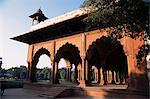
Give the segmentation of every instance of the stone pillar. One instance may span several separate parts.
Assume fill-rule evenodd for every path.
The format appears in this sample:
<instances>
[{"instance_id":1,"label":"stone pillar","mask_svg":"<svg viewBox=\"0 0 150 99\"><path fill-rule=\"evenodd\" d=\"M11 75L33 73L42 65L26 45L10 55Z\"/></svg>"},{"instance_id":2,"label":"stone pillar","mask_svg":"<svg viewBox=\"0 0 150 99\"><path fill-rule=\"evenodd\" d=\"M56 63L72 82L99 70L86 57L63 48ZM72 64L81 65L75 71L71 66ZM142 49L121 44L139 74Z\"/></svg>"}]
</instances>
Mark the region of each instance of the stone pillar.
<instances>
[{"instance_id":1,"label":"stone pillar","mask_svg":"<svg viewBox=\"0 0 150 99\"><path fill-rule=\"evenodd\" d=\"M108 84L110 81L110 73L108 69L107 71L107 78Z\"/></svg>"},{"instance_id":2,"label":"stone pillar","mask_svg":"<svg viewBox=\"0 0 150 99\"><path fill-rule=\"evenodd\" d=\"M94 66L95 79L95 82L98 82L98 77L99 79L98 74L98 70L96 66Z\"/></svg>"},{"instance_id":3,"label":"stone pillar","mask_svg":"<svg viewBox=\"0 0 150 99\"><path fill-rule=\"evenodd\" d=\"M116 78L115 76L116 80L116 82L119 82L119 76L118 78L119 74L117 70L116 72L116 76L115 74Z\"/></svg>"},{"instance_id":4,"label":"stone pillar","mask_svg":"<svg viewBox=\"0 0 150 99\"><path fill-rule=\"evenodd\" d=\"M78 82L80 82L81 78L81 64L79 64L77 68L78 72L78 76L77 79L78 77Z\"/></svg>"},{"instance_id":5,"label":"stone pillar","mask_svg":"<svg viewBox=\"0 0 150 99\"><path fill-rule=\"evenodd\" d=\"M95 79L94 80L96 83L97 79L97 72L94 70Z\"/></svg>"},{"instance_id":6,"label":"stone pillar","mask_svg":"<svg viewBox=\"0 0 150 99\"><path fill-rule=\"evenodd\" d=\"M75 66L75 70L74 81L72 82L77 83L78 83L78 72L79 74L77 66Z\"/></svg>"},{"instance_id":7,"label":"stone pillar","mask_svg":"<svg viewBox=\"0 0 150 99\"><path fill-rule=\"evenodd\" d=\"M81 49L81 53L82 65L81 63L82 73L81 71L82 75L81 73L82 79L80 82L80 86L86 86L85 83L85 74L86 70L85 72L86 62L85 58L86 54L86 37L85 33L82 33L81 38L82 39L81 46L82 46Z\"/></svg>"},{"instance_id":8,"label":"stone pillar","mask_svg":"<svg viewBox=\"0 0 150 99\"><path fill-rule=\"evenodd\" d=\"M51 65L52 67L50 73L51 71L51 76L50 83L53 84L55 83L54 77L55 65L54 58L51 58Z\"/></svg>"},{"instance_id":9,"label":"stone pillar","mask_svg":"<svg viewBox=\"0 0 150 99\"><path fill-rule=\"evenodd\" d=\"M128 67L128 71L129 79L128 77L129 81L128 88L134 89L135 87L135 81L136 81L135 77L135 73L136 73L134 59L136 58L132 55L134 54L127 53L127 57Z\"/></svg>"},{"instance_id":10,"label":"stone pillar","mask_svg":"<svg viewBox=\"0 0 150 99\"><path fill-rule=\"evenodd\" d=\"M103 85L104 83L103 71L101 67L100 69L100 85Z\"/></svg>"},{"instance_id":11,"label":"stone pillar","mask_svg":"<svg viewBox=\"0 0 150 99\"><path fill-rule=\"evenodd\" d=\"M68 79L71 83L71 67L68 68L69 74L69 79Z\"/></svg>"},{"instance_id":12,"label":"stone pillar","mask_svg":"<svg viewBox=\"0 0 150 99\"><path fill-rule=\"evenodd\" d=\"M97 83L101 84L100 83L101 77L100 71L100 68L98 68L98 79Z\"/></svg>"},{"instance_id":13,"label":"stone pillar","mask_svg":"<svg viewBox=\"0 0 150 99\"><path fill-rule=\"evenodd\" d=\"M80 86L86 86L85 83L85 74L84 76L85 72L85 58L86 57L82 56L82 60L81 71L81 75Z\"/></svg>"},{"instance_id":14,"label":"stone pillar","mask_svg":"<svg viewBox=\"0 0 150 99\"><path fill-rule=\"evenodd\" d=\"M98 80L98 71L96 71L96 83Z\"/></svg>"},{"instance_id":15,"label":"stone pillar","mask_svg":"<svg viewBox=\"0 0 150 99\"><path fill-rule=\"evenodd\" d=\"M80 83L81 77L81 72L79 68L78 73L78 80Z\"/></svg>"},{"instance_id":16,"label":"stone pillar","mask_svg":"<svg viewBox=\"0 0 150 99\"><path fill-rule=\"evenodd\" d=\"M55 64L54 77L55 81L54 82L55 84L59 84L58 75L58 63L56 61Z\"/></svg>"},{"instance_id":17,"label":"stone pillar","mask_svg":"<svg viewBox=\"0 0 150 99\"><path fill-rule=\"evenodd\" d=\"M32 63L33 59L32 61L33 57L34 47L33 45L29 45L28 48L27 62L28 64L28 76L27 80L31 81L32 83Z\"/></svg>"},{"instance_id":18,"label":"stone pillar","mask_svg":"<svg viewBox=\"0 0 150 99\"><path fill-rule=\"evenodd\" d=\"M107 71L105 70L103 70L103 73L104 85L107 85L108 81L107 80Z\"/></svg>"},{"instance_id":19,"label":"stone pillar","mask_svg":"<svg viewBox=\"0 0 150 99\"><path fill-rule=\"evenodd\" d=\"M86 68L86 82L89 82L89 74L88 61L86 59L85 62L86 66L85 64Z\"/></svg>"},{"instance_id":20,"label":"stone pillar","mask_svg":"<svg viewBox=\"0 0 150 99\"><path fill-rule=\"evenodd\" d=\"M67 69L66 73L67 77L66 78L68 82L69 80L69 68L67 66L66 71Z\"/></svg>"},{"instance_id":21,"label":"stone pillar","mask_svg":"<svg viewBox=\"0 0 150 99\"><path fill-rule=\"evenodd\" d=\"M71 65L69 61L70 60L65 60L66 62L66 79L67 81L71 81Z\"/></svg>"},{"instance_id":22,"label":"stone pillar","mask_svg":"<svg viewBox=\"0 0 150 99\"><path fill-rule=\"evenodd\" d=\"M28 63L27 76L27 80L30 80L31 74L31 62L26 62Z\"/></svg>"},{"instance_id":23,"label":"stone pillar","mask_svg":"<svg viewBox=\"0 0 150 99\"><path fill-rule=\"evenodd\" d=\"M66 79L67 81L71 81L71 69L72 68L68 67L66 69Z\"/></svg>"},{"instance_id":24,"label":"stone pillar","mask_svg":"<svg viewBox=\"0 0 150 99\"><path fill-rule=\"evenodd\" d=\"M36 78L36 66L34 65L36 65L32 60L31 66L30 79L31 82L36 82L37 81Z\"/></svg>"},{"instance_id":25,"label":"stone pillar","mask_svg":"<svg viewBox=\"0 0 150 99\"><path fill-rule=\"evenodd\" d=\"M54 84L58 82L56 81L57 79L56 80L57 75L56 77L58 66L58 65L55 61L55 51L56 47L55 49L56 45L55 40L53 42L53 47L50 58L51 60L51 67L52 65L51 72L51 84Z\"/></svg>"},{"instance_id":26,"label":"stone pillar","mask_svg":"<svg viewBox=\"0 0 150 99\"><path fill-rule=\"evenodd\" d=\"M110 71L112 72L112 79L111 84L116 84L114 78L114 71Z\"/></svg>"}]
</instances>

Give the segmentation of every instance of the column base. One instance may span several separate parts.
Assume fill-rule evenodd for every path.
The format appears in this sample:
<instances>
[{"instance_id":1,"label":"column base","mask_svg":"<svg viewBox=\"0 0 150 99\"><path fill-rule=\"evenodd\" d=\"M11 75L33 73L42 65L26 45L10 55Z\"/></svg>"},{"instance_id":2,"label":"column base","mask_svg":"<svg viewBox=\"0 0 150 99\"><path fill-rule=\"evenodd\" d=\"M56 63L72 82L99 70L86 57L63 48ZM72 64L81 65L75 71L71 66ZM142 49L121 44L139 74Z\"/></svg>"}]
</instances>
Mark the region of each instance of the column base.
<instances>
[{"instance_id":1,"label":"column base","mask_svg":"<svg viewBox=\"0 0 150 99\"><path fill-rule=\"evenodd\" d=\"M79 86L82 87L86 87L86 85L85 80L81 80Z\"/></svg>"},{"instance_id":2,"label":"column base","mask_svg":"<svg viewBox=\"0 0 150 99\"><path fill-rule=\"evenodd\" d=\"M55 79L54 84L60 84L58 79Z\"/></svg>"},{"instance_id":3,"label":"column base","mask_svg":"<svg viewBox=\"0 0 150 99\"><path fill-rule=\"evenodd\" d=\"M111 84L115 84L117 83L113 80L112 79Z\"/></svg>"},{"instance_id":4,"label":"column base","mask_svg":"<svg viewBox=\"0 0 150 99\"><path fill-rule=\"evenodd\" d=\"M99 85L103 85L104 83L104 81L102 80L100 80Z\"/></svg>"},{"instance_id":5,"label":"column base","mask_svg":"<svg viewBox=\"0 0 150 99\"><path fill-rule=\"evenodd\" d=\"M50 86L51 85L55 83L53 81L49 81Z\"/></svg>"},{"instance_id":6,"label":"column base","mask_svg":"<svg viewBox=\"0 0 150 99\"><path fill-rule=\"evenodd\" d=\"M103 86L104 85L108 85L108 82L104 82Z\"/></svg>"}]
</instances>

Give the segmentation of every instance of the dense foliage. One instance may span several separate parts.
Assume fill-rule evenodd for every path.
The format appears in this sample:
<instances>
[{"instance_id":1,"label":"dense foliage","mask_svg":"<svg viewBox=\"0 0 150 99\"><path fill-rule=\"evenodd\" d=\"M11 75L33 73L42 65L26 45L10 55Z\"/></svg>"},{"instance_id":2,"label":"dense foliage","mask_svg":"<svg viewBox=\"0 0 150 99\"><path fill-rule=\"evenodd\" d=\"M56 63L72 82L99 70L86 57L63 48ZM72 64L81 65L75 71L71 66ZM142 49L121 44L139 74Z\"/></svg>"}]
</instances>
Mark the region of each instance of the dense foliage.
<instances>
[{"instance_id":1,"label":"dense foliage","mask_svg":"<svg viewBox=\"0 0 150 99\"><path fill-rule=\"evenodd\" d=\"M89 14L87 18L85 18L86 28L87 29L98 27L108 27L112 26L116 28L117 27L127 28L130 31L125 33L127 33L128 34L125 34L133 38L134 38L141 35L139 32L146 31L146 36L150 36L148 33L148 19L149 19L148 15L149 7L148 5L149 3L142 0L85 0L85 1L82 6L83 7L89 7L89 6L96 10ZM130 33L131 31L131 35Z\"/></svg>"},{"instance_id":2,"label":"dense foliage","mask_svg":"<svg viewBox=\"0 0 150 99\"><path fill-rule=\"evenodd\" d=\"M5 70L7 69L1 69L0 72L0 77L13 78L22 79L26 79L27 75L27 70L26 66L22 66L18 67L13 67L9 69Z\"/></svg>"},{"instance_id":3,"label":"dense foliage","mask_svg":"<svg viewBox=\"0 0 150 99\"><path fill-rule=\"evenodd\" d=\"M45 67L42 69L37 69L37 73L36 71L37 75L36 76L38 80L47 80L51 78L51 69L47 68L49 67Z\"/></svg>"},{"instance_id":4,"label":"dense foliage","mask_svg":"<svg viewBox=\"0 0 150 99\"><path fill-rule=\"evenodd\" d=\"M141 66L143 63L144 65L144 63L146 60L146 56L148 53L148 47L150 46L146 45L144 45L140 47L139 50L138 54L136 55L137 61L138 66Z\"/></svg>"}]
</instances>

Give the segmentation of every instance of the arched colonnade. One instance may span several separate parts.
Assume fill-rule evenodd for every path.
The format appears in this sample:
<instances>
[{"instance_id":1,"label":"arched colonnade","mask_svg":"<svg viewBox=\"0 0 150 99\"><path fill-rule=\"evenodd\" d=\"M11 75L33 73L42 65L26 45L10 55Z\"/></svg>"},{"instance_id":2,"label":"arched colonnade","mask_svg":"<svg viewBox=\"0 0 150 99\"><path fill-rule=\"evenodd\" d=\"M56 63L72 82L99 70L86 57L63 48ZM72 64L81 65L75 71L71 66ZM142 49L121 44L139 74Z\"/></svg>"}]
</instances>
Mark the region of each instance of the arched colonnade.
<instances>
[{"instance_id":1,"label":"arched colonnade","mask_svg":"<svg viewBox=\"0 0 150 99\"><path fill-rule=\"evenodd\" d=\"M109 39L108 34L109 34L111 30L101 29L102 30L98 29L99 30L95 30L74 35L47 41L29 45L28 52L28 56L27 60L28 64L28 78L31 82L35 82L36 80L36 66L38 62L39 58L42 54L45 54L50 58L52 67L51 70L51 82L52 84L59 83L58 78L58 63L62 57L66 62L67 64L66 69L67 73L66 78L66 80L71 81L71 72L72 64L76 65L75 66L75 71L74 82L78 83L81 85L87 85L92 83L91 78L91 72L93 68L91 67L94 67L95 75L94 73L96 83L101 84L106 84L110 83L114 84L118 82L120 83L124 82L128 82L127 81L128 78L130 84L130 78L134 79L131 75L132 73L136 73L136 55L138 51L138 49L143 43L143 42L140 38L135 40L130 38L126 36L116 43L112 43L111 39Z\"/></svg>"}]
</instances>

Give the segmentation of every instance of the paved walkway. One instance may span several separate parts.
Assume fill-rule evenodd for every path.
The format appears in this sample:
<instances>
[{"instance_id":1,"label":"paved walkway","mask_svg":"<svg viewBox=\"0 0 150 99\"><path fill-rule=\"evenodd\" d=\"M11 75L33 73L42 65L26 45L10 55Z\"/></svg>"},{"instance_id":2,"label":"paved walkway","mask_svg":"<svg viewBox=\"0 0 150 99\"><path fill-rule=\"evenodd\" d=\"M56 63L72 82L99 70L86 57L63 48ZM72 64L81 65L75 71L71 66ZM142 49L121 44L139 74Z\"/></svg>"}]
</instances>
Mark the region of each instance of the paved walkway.
<instances>
[{"instance_id":1,"label":"paved walkway","mask_svg":"<svg viewBox=\"0 0 150 99\"><path fill-rule=\"evenodd\" d=\"M0 96L0 99L47 99L49 98L40 97L38 96L38 92L39 91L35 92L34 91L21 88L17 88L19 89L6 89L3 96Z\"/></svg>"},{"instance_id":2,"label":"paved walkway","mask_svg":"<svg viewBox=\"0 0 150 99\"><path fill-rule=\"evenodd\" d=\"M0 99L55 99L51 96L41 96L41 92L39 91L32 90L20 88L16 89L6 89L4 95L2 96L0 96ZM124 94L115 94L113 95L106 96L104 97L105 96L99 97L89 97L91 96L83 97L73 97L57 98L58 99L124 99L122 98L129 99L149 99L144 96L136 95L135 94L133 95L129 94L131 95L126 94L122 95Z\"/></svg>"},{"instance_id":3,"label":"paved walkway","mask_svg":"<svg viewBox=\"0 0 150 99\"><path fill-rule=\"evenodd\" d=\"M4 95L2 96L0 96L0 99L55 99L53 97L47 96L40 96L40 91L31 90L20 88L16 88L18 89L6 89ZM66 98L69 99L101 99L99 98L85 97L79 97L75 98L71 97ZM60 99L67 99L65 98L57 98Z\"/></svg>"}]
</instances>

